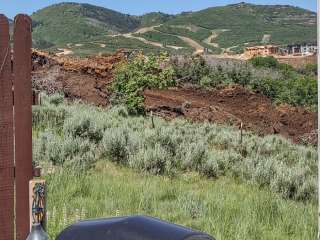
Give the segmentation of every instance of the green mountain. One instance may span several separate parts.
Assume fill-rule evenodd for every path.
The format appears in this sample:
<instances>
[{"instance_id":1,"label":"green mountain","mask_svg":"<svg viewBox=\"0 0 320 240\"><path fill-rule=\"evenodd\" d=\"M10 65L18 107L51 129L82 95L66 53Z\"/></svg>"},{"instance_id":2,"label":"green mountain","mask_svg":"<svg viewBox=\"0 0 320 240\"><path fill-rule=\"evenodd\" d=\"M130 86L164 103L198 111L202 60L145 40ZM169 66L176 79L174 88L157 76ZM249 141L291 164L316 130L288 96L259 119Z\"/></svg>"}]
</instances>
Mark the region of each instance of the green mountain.
<instances>
[{"instance_id":1,"label":"green mountain","mask_svg":"<svg viewBox=\"0 0 320 240\"><path fill-rule=\"evenodd\" d=\"M196 12L187 13L178 15L175 19L166 23L160 30L171 33L177 30L176 26L187 25L198 27L198 31L179 31L179 33L188 36L196 35L197 39L202 41L205 36L209 37L213 30L217 35L214 41L222 47L227 48L239 45L242 46L244 45L261 44L264 38L268 38L266 42L277 44L286 44L300 42L315 42L317 33L316 28L316 13L296 7L285 5L256 5L244 3L240 3L221 7L215 7Z\"/></svg>"},{"instance_id":2,"label":"green mountain","mask_svg":"<svg viewBox=\"0 0 320 240\"><path fill-rule=\"evenodd\" d=\"M145 14L140 17L141 25L143 27L154 26L165 23L166 22L175 18L175 17L176 16L167 14L160 12L153 12Z\"/></svg>"},{"instance_id":3,"label":"green mountain","mask_svg":"<svg viewBox=\"0 0 320 240\"><path fill-rule=\"evenodd\" d=\"M124 14L108 9L87 4L71 3L59 3L40 10L33 14L32 13L33 25L33 33L35 41L46 42L49 44L61 44L87 41L103 35L109 34L130 32L140 26L140 22L138 18Z\"/></svg>"},{"instance_id":4,"label":"green mountain","mask_svg":"<svg viewBox=\"0 0 320 240\"><path fill-rule=\"evenodd\" d=\"M317 37L316 22L316 13L296 7L285 5L256 5L243 3L211 8L195 12L186 12L176 15L171 15L159 12L150 13L140 16L132 16L104 8L87 4L71 3L59 3L40 10L32 15L33 23L33 34L34 46L40 48L54 49L59 48L71 48L74 53L80 55L95 54L101 52L113 51L118 48L141 49L152 51L167 50L177 52L191 52L207 47L211 52L232 51L237 52L242 51L245 46L260 44L289 44L303 42L316 42Z\"/></svg>"}]
</instances>

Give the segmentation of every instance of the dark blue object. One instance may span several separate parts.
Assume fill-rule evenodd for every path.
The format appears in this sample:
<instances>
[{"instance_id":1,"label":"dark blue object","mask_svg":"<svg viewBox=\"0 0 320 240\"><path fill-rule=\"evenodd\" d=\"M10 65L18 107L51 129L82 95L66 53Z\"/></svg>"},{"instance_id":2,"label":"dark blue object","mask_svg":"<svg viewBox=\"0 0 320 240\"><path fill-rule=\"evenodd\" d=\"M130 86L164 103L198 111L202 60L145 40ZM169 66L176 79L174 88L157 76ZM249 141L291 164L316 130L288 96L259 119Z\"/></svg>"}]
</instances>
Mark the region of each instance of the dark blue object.
<instances>
[{"instance_id":1,"label":"dark blue object","mask_svg":"<svg viewBox=\"0 0 320 240\"><path fill-rule=\"evenodd\" d=\"M177 225L173 224L154 218L142 216L133 216L129 217L121 217L97 220L83 221L70 226L63 231L55 240L214 240L213 238L206 234L199 232Z\"/></svg>"}]
</instances>

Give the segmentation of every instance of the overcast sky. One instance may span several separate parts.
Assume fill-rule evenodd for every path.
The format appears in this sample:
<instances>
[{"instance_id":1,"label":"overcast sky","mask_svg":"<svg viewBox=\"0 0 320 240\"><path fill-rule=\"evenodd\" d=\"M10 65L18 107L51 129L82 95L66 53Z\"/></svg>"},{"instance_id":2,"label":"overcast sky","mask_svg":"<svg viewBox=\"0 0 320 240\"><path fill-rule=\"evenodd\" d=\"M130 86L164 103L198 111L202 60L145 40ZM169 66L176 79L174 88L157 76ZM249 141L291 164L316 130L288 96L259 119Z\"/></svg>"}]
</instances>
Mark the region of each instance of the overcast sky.
<instances>
[{"instance_id":1,"label":"overcast sky","mask_svg":"<svg viewBox=\"0 0 320 240\"><path fill-rule=\"evenodd\" d=\"M37 10L55 3L66 2L77 2L88 3L101 6L122 12L134 15L140 15L144 13L155 11L159 11L167 13L179 13L183 11L195 11L210 7L238 3L242 1L240 0L199 0L128 0L76 0L70 1L66 0L62 1L56 0L0 0L0 12L12 18L18 13L24 13L31 14ZM247 3L262 4L286 4L300 7L314 11L316 11L317 5L317 0L248 0Z\"/></svg>"}]
</instances>

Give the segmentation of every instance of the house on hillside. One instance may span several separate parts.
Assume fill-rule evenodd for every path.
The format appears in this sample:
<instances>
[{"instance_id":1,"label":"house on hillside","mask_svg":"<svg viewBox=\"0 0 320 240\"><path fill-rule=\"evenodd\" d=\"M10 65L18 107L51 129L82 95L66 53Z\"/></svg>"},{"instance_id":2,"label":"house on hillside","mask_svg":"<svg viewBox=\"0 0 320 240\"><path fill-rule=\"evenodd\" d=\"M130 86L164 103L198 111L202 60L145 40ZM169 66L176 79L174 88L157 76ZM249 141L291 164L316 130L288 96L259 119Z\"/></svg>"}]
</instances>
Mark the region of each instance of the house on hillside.
<instances>
[{"instance_id":1,"label":"house on hillside","mask_svg":"<svg viewBox=\"0 0 320 240\"><path fill-rule=\"evenodd\" d=\"M252 58L258 56L273 56L277 55L288 56L308 56L317 54L318 50L317 44L311 43L305 43L301 44L293 44L285 46L268 45L247 47L245 48L244 55L248 58Z\"/></svg>"},{"instance_id":2,"label":"house on hillside","mask_svg":"<svg viewBox=\"0 0 320 240\"><path fill-rule=\"evenodd\" d=\"M246 57L250 58L258 56L270 56L278 54L279 50L279 47L275 45L267 45L263 46L260 46L246 47L244 53Z\"/></svg>"},{"instance_id":3,"label":"house on hillside","mask_svg":"<svg viewBox=\"0 0 320 240\"><path fill-rule=\"evenodd\" d=\"M305 43L301 44L297 44L287 45L287 46L280 49L281 56L282 55L303 55L301 56L312 55L317 54L318 50L317 44L311 43Z\"/></svg>"}]
</instances>

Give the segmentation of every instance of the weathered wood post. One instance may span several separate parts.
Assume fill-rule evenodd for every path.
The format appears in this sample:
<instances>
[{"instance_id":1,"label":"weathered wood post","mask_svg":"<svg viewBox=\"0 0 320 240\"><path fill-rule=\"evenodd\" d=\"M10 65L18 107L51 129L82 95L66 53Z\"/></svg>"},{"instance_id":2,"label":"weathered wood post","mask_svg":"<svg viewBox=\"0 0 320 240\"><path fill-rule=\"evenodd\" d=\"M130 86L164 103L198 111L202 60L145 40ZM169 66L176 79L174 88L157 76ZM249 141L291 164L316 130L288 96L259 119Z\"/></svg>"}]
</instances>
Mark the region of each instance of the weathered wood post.
<instances>
[{"instance_id":1,"label":"weathered wood post","mask_svg":"<svg viewBox=\"0 0 320 240\"><path fill-rule=\"evenodd\" d=\"M14 102L14 117L15 139L15 170L16 192L16 240L25 240L28 235L30 227L29 208L29 181L33 178L32 163L32 94L31 71L32 64L31 59L31 48L32 44L31 33L31 17L20 14L15 17L14 23L13 52L13 66Z\"/></svg>"},{"instance_id":2,"label":"weathered wood post","mask_svg":"<svg viewBox=\"0 0 320 240\"><path fill-rule=\"evenodd\" d=\"M240 125L240 145L242 145L243 141L243 122L241 122Z\"/></svg>"},{"instance_id":3,"label":"weathered wood post","mask_svg":"<svg viewBox=\"0 0 320 240\"><path fill-rule=\"evenodd\" d=\"M15 18L13 42L13 57L11 51L8 19L4 15L0 15L0 240L25 240L29 232L29 182L32 177L32 109L31 105L32 101L31 82L31 19L26 15L19 15Z\"/></svg>"},{"instance_id":4,"label":"weathered wood post","mask_svg":"<svg viewBox=\"0 0 320 240\"><path fill-rule=\"evenodd\" d=\"M10 240L14 239L14 146L13 123L13 106L12 85L11 62L11 50L9 42L10 38L9 33L9 25L8 20L4 15L0 15L0 240Z\"/></svg>"}]
</instances>

